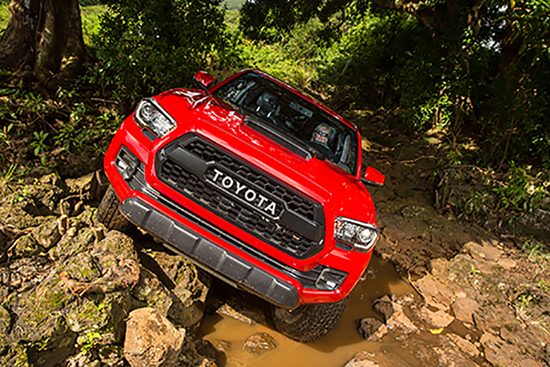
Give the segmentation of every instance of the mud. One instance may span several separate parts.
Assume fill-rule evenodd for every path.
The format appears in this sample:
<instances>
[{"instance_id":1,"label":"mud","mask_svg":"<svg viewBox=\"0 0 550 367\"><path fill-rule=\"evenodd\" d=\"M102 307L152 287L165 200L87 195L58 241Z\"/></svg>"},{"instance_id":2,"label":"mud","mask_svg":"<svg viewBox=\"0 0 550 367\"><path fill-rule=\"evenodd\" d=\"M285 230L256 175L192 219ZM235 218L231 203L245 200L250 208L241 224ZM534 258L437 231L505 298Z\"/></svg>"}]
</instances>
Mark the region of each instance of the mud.
<instances>
[{"instance_id":1,"label":"mud","mask_svg":"<svg viewBox=\"0 0 550 367\"><path fill-rule=\"evenodd\" d=\"M224 351L226 358L226 366L282 366L292 361L292 365L301 366L315 365L322 366L341 366L358 351L363 350L375 351L380 349L379 345L366 341L357 331L356 321L366 316L377 316L372 307L372 301L388 293L397 295L414 297L415 293L414 289L400 278L392 265L374 257L365 281L361 282L353 292L350 301L338 328L320 341L306 344L294 341L275 331L269 322L264 321L267 317L251 325L245 321L228 316L221 316L216 313L208 314L203 321L201 331L205 338ZM278 348L259 355L248 352L244 347L246 339L256 333L267 333L275 339ZM268 314L268 304L249 302L240 298L239 301L245 305L247 314L264 316ZM233 295L233 303L238 295ZM393 348L400 349L397 344Z\"/></svg>"}]
</instances>

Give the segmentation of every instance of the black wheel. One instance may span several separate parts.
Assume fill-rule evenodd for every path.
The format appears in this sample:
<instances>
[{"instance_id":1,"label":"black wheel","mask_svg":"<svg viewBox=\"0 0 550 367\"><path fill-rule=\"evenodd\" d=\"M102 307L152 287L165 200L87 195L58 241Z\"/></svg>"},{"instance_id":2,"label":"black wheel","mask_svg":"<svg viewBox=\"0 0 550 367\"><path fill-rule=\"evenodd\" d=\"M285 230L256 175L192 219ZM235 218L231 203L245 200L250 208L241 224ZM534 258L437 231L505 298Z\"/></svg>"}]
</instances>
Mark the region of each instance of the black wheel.
<instances>
[{"instance_id":1,"label":"black wheel","mask_svg":"<svg viewBox=\"0 0 550 367\"><path fill-rule=\"evenodd\" d=\"M334 303L314 304L304 305L292 310L284 309L276 306L272 306L272 312L273 320L278 331L291 338L301 342L308 342L320 339L331 331L338 323L342 316L348 301L347 297L341 301Z\"/></svg>"},{"instance_id":2,"label":"black wheel","mask_svg":"<svg viewBox=\"0 0 550 367\"><path fill-rule=\"evenodd\" d=\"M110 184L102 199L98 207L97 216L100 222L104 224L108 229L113 229L121 231L125 231L130 227L130 223L122 214L118 208L120 201L115 192Z\"/></svg>"}]
</instances>

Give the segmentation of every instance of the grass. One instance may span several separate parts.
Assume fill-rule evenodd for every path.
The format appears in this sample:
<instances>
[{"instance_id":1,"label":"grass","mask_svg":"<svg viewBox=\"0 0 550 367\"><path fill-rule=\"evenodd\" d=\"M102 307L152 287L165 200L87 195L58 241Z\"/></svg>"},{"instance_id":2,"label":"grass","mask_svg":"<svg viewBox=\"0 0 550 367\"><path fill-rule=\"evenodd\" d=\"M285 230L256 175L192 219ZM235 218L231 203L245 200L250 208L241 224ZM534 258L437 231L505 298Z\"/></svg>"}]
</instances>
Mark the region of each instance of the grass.
<instances>
[{"instance_id":1,"label":"grass","mask_svg":"<svg viewBox=\"0 0 550 367\"><path fill-rule=\"evenodd\" d=\"M91 44L91 40L94 35L98 33L100 22L100 17L106 12L107 8L105 5L93 5L89 6L85 6L81 7L82 27L84 40L85 44L89 46Z\"/></svg>"},{"instance_id":2,"label":"grass","mask_svg":"<svg viewBox=\"0 0 550 367\"><path fill-rule=\"evenodd\" d=\"M92 6L85 6L81 7L82 25L83 34L86 45L90 45L91 40L92 36L98 32L100 20L100 16L106 11L107 7L104 5L94 5ZM10 14L9 15L8 2L0 1L0 34L2 34L4 30L7 26Z\"/></svg>"},{"instance_id":3,"label":"grass","mask_svg":"<svg viewBox=\"0 0 550 367\"><path fill-rule=\"evenodd\" d=\"M226 0L226 5L228 10L239 10L243 7L241 6L247 1L245 0Z\"/></svg>"},{"instance_id":4,"label":"grass","mask_svg":"<svg viewBox=\"0 0 550 367\"><path fill-rule=\"evenodd\" d=\"M0 34L3 33L3 32L7 25L9 17L8 2L0 1Z\"/></svg>"}]
</instances>

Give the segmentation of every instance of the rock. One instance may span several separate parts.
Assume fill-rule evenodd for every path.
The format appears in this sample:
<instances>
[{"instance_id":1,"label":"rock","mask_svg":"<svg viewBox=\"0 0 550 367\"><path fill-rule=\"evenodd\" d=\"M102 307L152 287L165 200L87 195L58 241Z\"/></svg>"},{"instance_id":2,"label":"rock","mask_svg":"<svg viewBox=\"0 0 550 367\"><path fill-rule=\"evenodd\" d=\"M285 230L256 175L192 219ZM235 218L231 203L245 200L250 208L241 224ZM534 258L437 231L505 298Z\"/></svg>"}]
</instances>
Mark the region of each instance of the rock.
<instances>
[{"instance_id":1,"label":"rock","mask_svg":"<svg viewBox=\"0 0 550 367\"><path fill-rule=\"evenodd\" d=\"M505 259L499 259L496 264L505 270L509 271L517 267L517 262L514 260L507 258L503 258Z\"/></svg>"},{"instance_id":2,"label":"rock","mask_svg":"<svg viewBox=\"0 0 550 367\"><path fill-rule=\"evenodd\" d=\"M186 338L183 348L178 358L178 366L187 367L192 367L196 366L203 367L216 367L216 357L218 353L217 349L210 342L196 337L191 334L189 334Z\"/></svg>"},{"instance_id":3,"label":"rock","mask_svg":"<svg viewBox=\"0 0 550 367\"><path fill-rule=\"evenodd\" d=\"M444 347L435 347L434 349L435 355L436 353L437 362L432 360L430 361L430 365L433 364L433 365L449 367L477 367L478 365L455 349L443 346Z\"/></svg>"},{"instance_id":4,"label":"rock","mask_svg":"<svg viewBox=\"0 0 550 367\"><path fill-rule=\"evenodd\" d=\"M132 288L138 283L140 275L140 267L136 252L133 246L133 242L128 236L116 231L110 231L103 240L99 241L92 249L89 253L89 255L75 256L68 258L64 264L65 270L60 274L60 278L69 289L74 293L80 295L92 293L107 293L113 291ZM91 281L83 280L79 280L79 277L74 277L68 272L72 268L78 268L82 259L89 260L96 265L89 264L85 265L90 271L90 276L94 276ZM100 276L91 270L94 266L101 270ZM86 276L81 274L82 277Z\"/></svg>"},{"instance_id":5,"label":"rock","mask_svg":"<svg viewBox=\"0 0 550 367\"><path fill-rule=\"evenodd\" d=\"M519 348L523 351L541 360L545 360L544 351L545 346L550 345L548 335L539 325L531 324L509 323L500 327L498 334L503 340Z\"/></svg>"},{"instance_id":6,"label":"rock","mask_svg":"<svg viewBox=\"0 0 550 367\"><path fill-rule=\"evenodd\" d=\"M127 312L131 305L131 301L127 292L113 292L101 296L82 298L72 303L63 310L64 315L71 330L77 333L81 336L77 341L80 346L85 345L89 349L96 347L122 342L123 336L124 322ZM92 334L95 336L90 340ZM80 338L84 335L84 339Z\"/></svg>"},{"instance_id":7,"label":"rock","mask_svg":"<svg viewBox=\"0 0 550 367\"><path fill-rule=\"evenodd\" d=\"M69 357L66 362L66 367L101 367L101 362L98 360L93 359L93 357L88 353L82 352L74 356Z\"/></svg>"},{"instance_id":8,"label":"rock","mask_svg":"<svg viewBox=\"0 0 550 367\"><path fill-rule=\"evenodd\" d=\"M32 235L28 234L18 238L14 243L12 247L13 249L10 254L12 258L13 257L18 258L31 257L40 253L44 250L35 240Z\"/></svg>"},{"instance_id":9,"label":"rock","mask_svg":"<svg viewBox=\"0 0 550 367\"><path fill-rule=\"evenodd\" d=\"M398 303L391 301L387 295L374 302L373 308L384 316L386 325L389 330L392 330L397 333L396 339L400 340L409 335L418 331L418 329L405 313L403 306Z\"/></svg>"},{"instance_id":10,"label":"rock","mask_svg":"<svg viewBox=\"0 0 550 367\"><path fill-rule=\"evenodd\" d=\"M29 358L27 350L24 346L17 344L11 344L7 349L2 351L2 358L1 360L2 366L19 367L28 367L35 366L29 363Z\"/></svg>"},{"instance_id":11,"label":"rock","mask_svg":"<svg viewBox=\"0 0 550 367\"><path fill-rule=\"evenodd\" d=\"M88 252L82 252L75 255L68 260L63 268L69 278L79 282L90 282L101 277L102 271L97 263L95 258Z\"/></svg>"},{"instance_id":12,"label":"rock","mask_svg":"<svg viewBox=\"0 0 550 367\"><path fill-rule=\"evenodd\" d=\"M496 366L523 367L543 367L544 364L533 359L523 353L516 346L506 342L497 336L490 333L484 333L481 337L480 342L483 347L485 359Z\"/></svg>"},{"instance_id":13,"label":"rock","mask_svg":"<svg viewBox=\"0 0 550 367\"><path fill-rule=\"evenodd\" d=\"M388 329L385 324L374 318L368 317L369 318L364 318L359 321L358 331L366 340L374 342L378 342L388 333Z\"/></svg>"},{"instance_id":14,"label":"rock","mask_svg":"<svg viewBox=\"0 0 550 367\"><path fill-rule=\"evenodd\" d=\"M8 339L7 335L10 327L11 321L11 317L9 313L5 308L0 306L0 354L3 349L4 346L8 344Z\"/></svg>"},{"instance_id":15,"label":"rock","mask_svg":"<svg viewBox=\"0 0 550 367\"><path fill-rule=\"evenodd\" d=\"M372 361L374 355L368 352L360 352L356 354L355 353L354 357L345 364L344 367L378 367L380 366L376 363Z\"/></svg>"},{"instance_id":16,"label":"rock","mask_svg":"<svg viewBox=\"0 0 550 367\"><path fill-rule=\"evenodd\" d=\"M222 316L225 316L246 324L249 325L254 325L255 323L256 322L249 317L244 315L226 303L225 303L216 310L216 313Z\"/></svg>"},{"instance_id":17,"label":"rock","mask_svg":"<svg viewBox=\"0 0 550 367\"><path fill-rule=\"evenodd\" d=\"M469 252L471 256L475 259L479 259L491 261L495 262L503 256L503 251L495 247L496 243L490 243L483 240L482 245L474 242L469 242L464 245L464 249Z\"/></svg>"},{"instance_id":18,"label":"rock","mask_svg":"<svg viewBox=\"0 0 550 367\"><path fill-rule=\"evenodd\" d=\"M168 313L173 303L172 294L159 280L152 272L146 269L142 268L140 273L140 277L137 285L132 290L132 295L137 299L145 303L148 307L152 307L156 309L164 316L168 316Z\"/></svg>"},{"instance_id":19,"label":"rock","mask_svg":"<svg viewBox=\"0 0 550 367\"><path fill-rule=\"evenodd\" d=\"M146 266L165 282L166 288L170 290L173 302L168 313L168 318L172 320L176 325L188 328L194 328L198 326L204 314L204 306L210 285L210 280L208 276L198 270L196 266L187 260L183 256L175 255L171 255L165 252L158 252L153 251L141 254Z\"/></svg>"},{"instance_id":20,"label":"rock","mask_svg":"<svg viewBox=\"0 0 550 367\"><path fill-rule=\"evenodd\" d=\"M451 333L446 335L452 344L453 344L460 350L466 354L470 357L476 357L480 354L479 350L474 344L467 340L455 334Z\"/></svg>"},{"instance_id":21,"label":"rock","mask_svg":"<svg viewBox=\"0 0 550 367\"><path fill-rule=\"evenodd\" d=\"M62 262L79 253L89 250L91 245L98 242L97 233L90 228L81 228L83 223L72 220L68 228L56 246L54 247L48 252L49 256L52 260Z\"/></svg>"},{"instance_id":22,"label":"rock","mask_svg":"<svg viewBox=\"0 0 550 367\"><path fill-rule=\"evenodd\" d=\"M63 315L63 309L73 300L73 296L69 293L60 280L54 268L43 281L33 288L12 295L5 305L12 313L17 315L10 336L12 341L25 344L30 351L40 351L40 362L36 365L53 365L59 363L72 354L77 334L71 331Z\"/></svg>"},{"instance_id":23,"label":"rock","mask_svg":"<svg viewBox=\"0 0 550 367\"><path fill-rule=\"evenodd\" d=\"M394 312L394 310L393 303L388 295L386 295L378 299L373 302L373 309L378 312L384 316L384 320L387 321L391 316Z\"/></svg>"},{"instance_id":24,"label":"rock","mask_svg":"<svg viewBox=\"0 0 550 367\"><path fill-rule=\"evenodd\" d=\"M230 341L219 339L221 340L217 340L213 341L213 344L216 349L217 350L223 353L227 353L232 347L232 343Z\"/></svg>"},{"instance_id":25,"label":"rock","mask_svg":"<svg viewBox=\"0 0 550 367\"><path fill-rule=\"evenodd\" d=\"M168 367L177 365L178 357L182 347L185 336L183 332L175 328L173 324L158 311L152 308L141 308L131 312L126 325L126 332L124 344L124 356L128 362L133 367L140 367L144 366L155 367Z\"/></svg>"},{"instance_id":26,"label":"rock","mask_svg":"<svg viewBox=\"0 0 550 367\"><path fill-rule=\"evenodd\" d=\"M404 206L401 210L401 215L405 218L410 218L419 217L423 218L429 216L430 214L430 209L427 208L423 206L415 205L407 205L409 206Z\"/></svg>"},{"instance_id":27,"label":"rock","mask_svg":"<svg viewBox=\"0 0 550 367\"><path fill-rule=\"evenodd\" d=\"M448 285L428 274L414 282L416 288L424 299L427 305L440 310L448 311L450 305L454 300L454 295Z\"/></svg>"},{"instance_id":28,"label":"rock","mask_svg":"<svg viewBox=\"0 0 550 367\"><path fill-rule=\"evenodd\" d=\"M511 225L515 232L518 232L526 235L535 237L542 241L546 241L550 236L550 210L547 210L550 206L547 202L547 209L540 208L536 209L531 212L527 212L520 216L518 221L514 221Z\"/></svg>"},{"instance_id":29,"label":"rock","mask_svg":"<svg viewBox=\"0 0 550 367\"><path fill-rule=\"evenodd\" d=\"M478 307L473 316L475 325L480 331L497 333L500 328L505 325L517 323L514 312L504 303L498 303L496 304L483 304L482 306Z\"/></svg>"},{"instance_id":30,"label":"rock","mask_svg":"<svg viewBox=\"0 0 550 367\"><path fill-rule=\"evenodd\" d=\"M36 242L41 246L47 250L54 246L58 243L61 238L61 234L59 230L57 220L54 216L52 219L44 223L39 226L34 228L31 233Z\"/></svg>"},{"instance_id":31,"label":"rock","mask_svg":"<svg viewBox=\"0 0 550 367\"><path fill-rule=\"evenodd\" d=\"M243 349L251 354L258 355L276 348L277 344L275 340L272 336L267 333L263 332L259 332L252 335L245 340L243 345Z\"/></svg>"},{"instance_id":32,"label":"rock","mask_svg":"<svg viewBox=\"0 0 550 367\"><path fill-rule=\"evenodd\" d=\"M43 257L34 257L30 258L24 258L11 261L7 264L0 267L0 285L3 290L4 286L11 290L12 292L23 288L27 289L32 288L43 281L48 275L54 265L45 258ZM7 294L6 294L0 300L3 300Z\"/></svg>"},{"instance_id":33,"label":"rock","mask_svg":"<svg viewBox=\"0 0 550 367\"><path fill-rule=\"evenodd\" d=\"M7 230L5 232L0 229L0 254L4 254L8 246L9 240L10 242L11 237Z\"/></svg>"},{"instance_id":34,"label":"rock","mask_svg":"<svg viewBox=\"0 0 550 367\"><path fill-rule=\"evenodd\" d=\"M97 354L102 365L102 366L115 367L124 367L125 365L123 357L123 350L122 346L118 345L107 345L103 346L99 346Z\"/></svg>"},{"instance_id":35,"label":"rock","mask_svg":"<svg viewBox=\"0 0 550 367\"><path fill-rule=\"evenodd\" d=\"M420 318L432 329L444 328L448 326L453 322L455 318L447 313L441 310L435 311L435 312L424 306L419 313Z\"/></svg>"},{"instance_id":36,"label":"rock","mask_svg":"<svg viewBox=\"0 0 550 367\"><path fill-rule=\"evenodd\" d=\"M452 311L456 319L465 323L469 324L473 324L473 315L479 306L478 302L472 299L468 298L458 298L451 306Z\"/></svg>"},{"instance_id":37,"label":"rock","mask_svg":"<svg viewBox=\"0 0 550 367\"><path fill-rule=\"evenodd\" d=\"M88 174L75 179L65 179L66 184L72 193L78 194L80 201L96 201L100 199L101 195L104 191L106 185L106 181L101 171L96 171Z\"/></svg>"},{"instance_id":38,"label":"rock","mask_svg":"<svg viewBox=\"0 0 550 367\"><path fill-rule=\"evenodd\" d=\"M449 269L450 265L449 261L443 258L435 258L437 259L432 259L430 262L431 272L432 276L436 278L437 279L446 279L448 276Z\"/></svg>"}]
</instances>

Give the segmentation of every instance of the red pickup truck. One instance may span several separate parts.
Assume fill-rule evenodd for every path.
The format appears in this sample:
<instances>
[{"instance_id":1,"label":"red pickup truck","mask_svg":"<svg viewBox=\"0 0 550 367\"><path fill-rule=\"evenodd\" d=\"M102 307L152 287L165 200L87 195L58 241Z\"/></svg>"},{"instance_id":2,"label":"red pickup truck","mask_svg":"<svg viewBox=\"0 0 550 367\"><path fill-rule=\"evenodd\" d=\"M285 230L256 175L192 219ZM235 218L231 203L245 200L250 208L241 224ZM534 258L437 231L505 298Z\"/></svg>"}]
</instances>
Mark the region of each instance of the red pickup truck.
<instances>
[{"instance_id":1,"label":"red pickup truck","mask_svg":"<svg viewBox=\"0 0 550 367\"><path fill-rule=\"evenodd\" d=\"M370 166L362 176L361 136L357 128L344 118L280 80L256 70L244 70L217 84L213 77L203 71L194 75L200 89L173 89L141 101L134 113L123 122L106 152L104 168L111 185L100 204L97 216L109 228L120 228L128 221L158 238L169 248L184 255L202 268L230 284L271 302L274 325L284 334L301 342L321 338L337 324L344 310L348 296L367 268L378 234L374 203L365 184L382 185L385 176Z\"/></svg>"}]
</instances>

